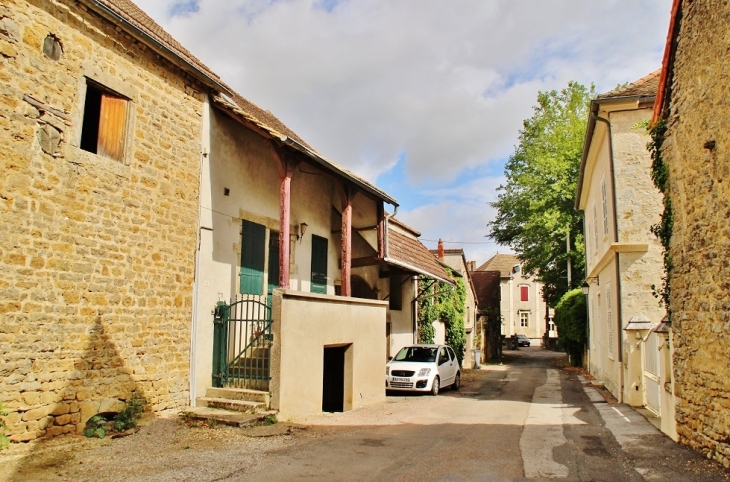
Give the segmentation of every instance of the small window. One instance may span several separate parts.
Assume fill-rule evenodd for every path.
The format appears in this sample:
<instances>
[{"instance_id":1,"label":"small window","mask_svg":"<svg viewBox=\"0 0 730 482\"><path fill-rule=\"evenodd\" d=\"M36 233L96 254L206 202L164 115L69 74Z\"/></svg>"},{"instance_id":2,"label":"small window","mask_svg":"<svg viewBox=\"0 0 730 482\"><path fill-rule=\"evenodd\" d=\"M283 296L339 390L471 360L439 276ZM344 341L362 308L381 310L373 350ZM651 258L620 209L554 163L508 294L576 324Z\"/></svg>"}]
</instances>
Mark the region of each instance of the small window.
<instances>
[{"instance_id":1,"label":"small window","mask_svg":"<svg viewBox=\"0 0 730 482\"><path fill-rule=\"evenodd\" d=\"M523 327L529 327L529 313L527 312L521 312L520 315L520 326Z\"/></svg>"},{"instance_id":2,"label":"small window","mask_svg":"<svg viewBox=\"0 0 730 482\"><path fill-rule=\"evenodd\" d=\"M328 253L328 239L313 235L312 240L311 276L311 286L310 291L313 293L327 294L327 288Z\"/></svg>"},{"instance_id":3,"label":"small window","mask_svg":"<svg viewBox=\"0 0 730 482\"><path fill-rule=\"evenodd\" d=\"M85 101L81 141L80 146L83 150L105 157L121 161L124 156L124 150L128 100L120 96L105 90L93 82L88 82Z\"/></svg>"},{"instance_id":4,"label":"small window","mask_svg":"<svg viewBox=\"0 0 730 482\"><path fill-rule=\"evenodd\" d=\"M529 301L529 286L523 285L521 286L520 287L520 301L525 302Z\"/></svg>"}]
</instances>

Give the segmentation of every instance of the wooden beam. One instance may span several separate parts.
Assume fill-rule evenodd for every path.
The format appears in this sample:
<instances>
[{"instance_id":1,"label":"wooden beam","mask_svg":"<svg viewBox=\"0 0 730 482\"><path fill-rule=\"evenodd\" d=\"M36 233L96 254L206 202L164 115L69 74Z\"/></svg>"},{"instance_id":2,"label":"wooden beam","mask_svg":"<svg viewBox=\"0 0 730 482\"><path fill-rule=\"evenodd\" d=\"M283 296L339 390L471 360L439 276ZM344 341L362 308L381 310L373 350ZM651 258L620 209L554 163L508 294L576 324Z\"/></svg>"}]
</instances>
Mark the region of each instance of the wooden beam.
<instances>
[{"instance_id":1,"label":"wooden beam","mask_svg":"<svg viewBox=\"0 0 730 482\"><path fill-rule=\"evenodd\" d=\"M369 256L365 257L356 258L351 260L351 264L352 268L356 268L360 267L376 265L381 263L381 260L376 256Z\"/></svg>"},{"instance_id":2,"label":"wooden beam","mask_svg":"<svg viewBox=\"0 0 730 482\"><path fill-rule=\"evenodd\" d=\"M341 295L347 297L351 297L351 274L352 252L352 200L356 193L354 186L350 183L346 183L344 186L342 220L342 246L341 257L342 261L341 274Z\"/></svg>"}]
</instances>

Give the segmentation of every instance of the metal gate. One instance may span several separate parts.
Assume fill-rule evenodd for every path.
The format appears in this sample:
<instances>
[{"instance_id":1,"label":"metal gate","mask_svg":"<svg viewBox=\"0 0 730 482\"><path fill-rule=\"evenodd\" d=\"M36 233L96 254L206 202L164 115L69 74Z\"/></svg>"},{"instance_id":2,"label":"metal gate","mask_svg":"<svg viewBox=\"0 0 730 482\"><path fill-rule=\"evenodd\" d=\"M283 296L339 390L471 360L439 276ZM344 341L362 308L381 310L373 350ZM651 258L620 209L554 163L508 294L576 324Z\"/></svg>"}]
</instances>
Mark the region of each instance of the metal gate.
<instances>
[{"instance_id":1,"label":"metal gate","mask_svg":"<svg viewBox=\"0 0 730 482\"><path fill-rule=\"evenodd\" d=\"M658 334L651 332L644 343L643 351L644 363L644 379L646 404L647 408L659 415L661 414L660 409L660 394L661 382L659 374L660 363L659 365Z\"/></svg>"},{"instance_id":2,"label":"metal gate","mask_svg":"<svg viewBox=\"0 0 730 482\"><path fill-rule=\"evenodd\" d=\"M259 296L239 296L228 304L222 301L217 304L214 313L213 385L215 387L245 388L268 391L270 376L270 354L273 337L272 330L271 307Z\"/></svg>"}]
</instances>

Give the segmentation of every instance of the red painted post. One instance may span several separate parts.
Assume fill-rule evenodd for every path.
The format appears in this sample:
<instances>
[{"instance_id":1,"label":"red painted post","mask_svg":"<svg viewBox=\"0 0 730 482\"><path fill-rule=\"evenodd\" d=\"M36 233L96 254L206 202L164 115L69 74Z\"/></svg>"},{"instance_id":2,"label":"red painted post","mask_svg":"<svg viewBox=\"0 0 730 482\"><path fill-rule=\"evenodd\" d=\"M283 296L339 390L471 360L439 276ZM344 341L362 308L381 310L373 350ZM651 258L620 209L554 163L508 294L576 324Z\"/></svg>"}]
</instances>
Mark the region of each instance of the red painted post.
<instances>
[{"instance_id":1,"label":"red painted post","mask_svg":"<svg viewBox=\"0 0 730 482\"><path fill-rule=\"evenodd\" d=\"M342 246L341 257L342 261L341 272L341 295L347 297L351 297L351 270L352 254L351 250L352 210L353 188L349 185L345 187L345 193L343 198L344 206L342 213Z\"/></svg>"},{"instance_id":2,"label":"red painted post","mask_svg":"<svg viewBox=\"0 0 730 482\"><path fill-rule=\"evenodd\" d=\"M279 287L285 289L290 288L290 215L291 193L291 180L292 170L289 162L284 162L284 172L280 179L280 225L279 248Z\"/></svg>"}]
</instances>

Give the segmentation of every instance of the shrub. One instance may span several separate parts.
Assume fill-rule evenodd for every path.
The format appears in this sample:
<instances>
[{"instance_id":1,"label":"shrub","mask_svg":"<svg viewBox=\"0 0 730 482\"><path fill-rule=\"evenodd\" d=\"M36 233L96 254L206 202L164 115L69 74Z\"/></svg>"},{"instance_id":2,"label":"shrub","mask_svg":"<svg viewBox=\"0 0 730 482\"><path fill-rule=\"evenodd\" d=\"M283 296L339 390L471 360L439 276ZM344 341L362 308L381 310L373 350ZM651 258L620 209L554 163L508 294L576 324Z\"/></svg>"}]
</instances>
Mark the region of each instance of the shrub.
<instances>
[{"instance_id":1,"label":"shrub","mask_svg":"<svg viewBox=\"0 0 730 482\"><path fill-rule=\"evenodd\" d=\"M586 298L581 289L577 288L566 293L560 300L555 309L555 315L554 320L558 330L558 335L559 339L569 356L572 365L577 366L581 365L582 357L587 339L587 317Z\"/></svg>"}]
</instances>

